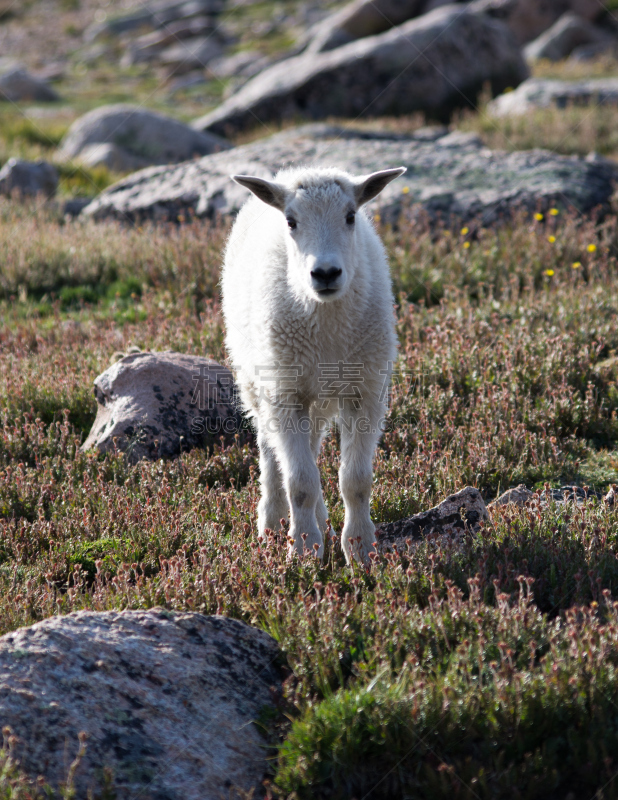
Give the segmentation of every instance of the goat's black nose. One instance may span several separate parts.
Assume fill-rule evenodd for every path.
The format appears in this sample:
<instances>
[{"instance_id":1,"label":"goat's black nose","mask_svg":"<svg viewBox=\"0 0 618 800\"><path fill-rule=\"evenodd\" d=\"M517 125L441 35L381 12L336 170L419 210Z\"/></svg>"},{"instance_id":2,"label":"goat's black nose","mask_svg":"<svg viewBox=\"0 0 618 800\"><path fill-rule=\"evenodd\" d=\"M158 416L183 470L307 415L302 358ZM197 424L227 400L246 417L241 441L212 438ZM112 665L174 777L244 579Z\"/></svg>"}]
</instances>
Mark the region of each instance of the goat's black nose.
<instances>
[{"instance_id":1,"label":"goat's black nose","mask_svg":"<svg viewBox=\"0 0 618 800\"><path fill-rule=\"evenodd\" d=\"M311 277L315 280L327 287L337 279L342 273L342 269L337 267L326 267L328 268L319 267L311 272Z\"/></svg>"}]
</instances>

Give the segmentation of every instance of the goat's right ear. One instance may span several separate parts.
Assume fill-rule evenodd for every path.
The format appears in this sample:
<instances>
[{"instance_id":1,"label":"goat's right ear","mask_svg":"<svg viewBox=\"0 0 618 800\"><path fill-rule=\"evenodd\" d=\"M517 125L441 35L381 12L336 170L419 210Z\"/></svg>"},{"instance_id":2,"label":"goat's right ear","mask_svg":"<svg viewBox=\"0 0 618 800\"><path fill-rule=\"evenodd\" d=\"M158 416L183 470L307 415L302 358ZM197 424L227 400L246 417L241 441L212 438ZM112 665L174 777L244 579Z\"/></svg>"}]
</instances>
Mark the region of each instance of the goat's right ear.
<instances>
[{"instance_id":1,"label":"goat's right ear","mask_svg":"<svg viewBox=\"0 0 618 800\"><path fill-rule=\"evenodd\" d=\"M231 176L234 181L248 189L257 197L262 201L272 206L281 211L284 211L288 194L288 190L279 184L257 177L240 175Z\"/></svg>"}]
</instances>

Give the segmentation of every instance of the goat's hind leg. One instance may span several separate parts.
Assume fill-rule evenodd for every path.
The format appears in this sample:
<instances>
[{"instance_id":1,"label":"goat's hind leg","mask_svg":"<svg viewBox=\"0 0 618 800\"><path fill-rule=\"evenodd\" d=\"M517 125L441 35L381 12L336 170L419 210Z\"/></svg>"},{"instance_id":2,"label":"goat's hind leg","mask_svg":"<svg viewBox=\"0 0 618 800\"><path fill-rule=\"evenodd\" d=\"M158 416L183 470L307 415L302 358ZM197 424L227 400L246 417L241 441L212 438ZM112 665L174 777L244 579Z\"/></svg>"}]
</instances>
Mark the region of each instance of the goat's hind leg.
<instances>
[{"instance_id":1,"label":"goat's hind leg","mask_svg":"<svg viewBox=\"0 0 618 800\"><path fill-rule=\"evenodd\" d=\"M260 539L264 538L266 528L277 531L281 528L280 520L289 518L289 506L283 482L282 474L273 449L264 433L258 430L258 437L261 496L258 506L258 535Z\"/></svg>"}]
</instances>

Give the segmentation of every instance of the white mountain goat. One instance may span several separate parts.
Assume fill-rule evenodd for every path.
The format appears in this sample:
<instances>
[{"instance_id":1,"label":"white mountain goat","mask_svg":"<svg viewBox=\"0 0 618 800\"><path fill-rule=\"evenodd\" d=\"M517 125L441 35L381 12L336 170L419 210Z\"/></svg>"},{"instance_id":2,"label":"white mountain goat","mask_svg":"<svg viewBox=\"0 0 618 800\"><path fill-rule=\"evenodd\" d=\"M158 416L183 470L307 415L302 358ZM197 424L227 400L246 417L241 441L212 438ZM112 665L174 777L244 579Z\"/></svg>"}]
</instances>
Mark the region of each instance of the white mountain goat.
<instances>
[{"instance_id":1,"label":"white mountain goat","mask_svg":"<svg viewBox=\"0 0 618 800\"><path fill-rule=\"evenodd\" d=\"M258 535L263 538L265 529L279 530L281 518L290 519L290 534L300 555L305 548L322 558L327 516L316 462L323 438L334 418L340 427L341 445L340 487L346 511L341 543L349 563L354 557L366 563L376 536L370 513L373 456L382 431L392 364L396 354L396 337L390 276L383 246L362 206L406 169L389 169L358 178L336 169L307 168L283 170L273 181L238 175L232 178L255 194L240 210L228 241L222 278L223 308L226 326L226 342L244 406L257 425L262 493L258 508Z\"/></svg>"}]
</instances>

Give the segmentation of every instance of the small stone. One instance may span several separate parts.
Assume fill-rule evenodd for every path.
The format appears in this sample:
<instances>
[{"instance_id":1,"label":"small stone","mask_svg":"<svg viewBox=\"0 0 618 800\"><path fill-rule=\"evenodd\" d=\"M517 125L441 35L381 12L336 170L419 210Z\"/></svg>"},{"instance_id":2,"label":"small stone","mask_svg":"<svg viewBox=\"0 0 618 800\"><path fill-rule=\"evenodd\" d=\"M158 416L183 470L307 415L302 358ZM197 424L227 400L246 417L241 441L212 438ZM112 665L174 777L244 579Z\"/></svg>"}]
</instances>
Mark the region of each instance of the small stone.
<instances>
[{"instance_id":1,"label":"small stone","mask_svg":"<svg viewBox=\"0 0 618 800\"><path fill-rule=\"evenodd\" d=\"M52 102L60 99L58 94L43 80L32 75L25 69L20 66L16 66L6 70L0 77L0 100L5 100L11 102Z\"/></svg>"},{"instance_id":2,"label":"small stone","mask_svg":"<svg viewBox=\"0 0 618 800\"><path fill-rule=\"evenodd\" d=\"M64 201L62 208L63 215L73 218L79 216L79 215L93 199L92 197L75 197Z\"/></svg>"},{"instance_id":3,"label":"small stone","mask_svg":"<svg viewBox=\"0 0 618 800\"><path fill-rule=\"evenodd\" d=\"M559 20L534 41L527 45L524 51L526 58L530 61L545 59L552 61L558 61L567 58L577 47L593 45L605 45L609 48L615 39L607 33L586 20L572 13L566 13Z\"/></svg>"},{"instance_id":4,"label":"small stone","mask_svg":"<svg viewBox=\"0 0 618 800\"><path fill-rule=\"evenodd\" d=\"M472 0L469 7L477 13L483 13L502 21L507 25L520 45L530 42L538 37L548 29L566 12L574 12L585 20L592 21L600 17L604 9L599 0Z\"/></svg>"},{"instance_id":5,"label":"small stone","mask_svg":"<svg viewBox=\"0 0 618 800\"><path fill-rule=\"evenodd\" d=\"M235 402L233 377L230 370L210 359L173 352L141 352L137 350L122 357L95 379L94 385L98 408L93 428L82 446L83 451L96 447L101 452L118 450L125 453L133 463L141 459L155 460L162 457L174 457L196 447L205 447L223 438L230 443L241 430L242 419Z\"/></svg>"},{"instance_id":6,"label":"small stone","mask_svg":"<svg viewBox=\"0 0 618 800\"><path fill-rule=\"evenodd\" d=\"M438 505L426 511L395 522L378 524L376 531L378 546L380 550L405 549L408 541L418 541L431 536L458 536L468 531L478 531L482 522L488 519L487 509L478 488L467 487L459 492L447 498Z\"/></svg>"},{"instance_id":7,"label":"small stone","mask_svg":"<svg viewBox=\"0 0 618 800\"><path fill-rule=\"evenodd\" d=\"M552 108L567 108L573 106L583 107L600 105L618 106L618 78L600 78L581 81L565 81L554 79L529 79L513 91L500 95L488 104L488 112L492 115L498 117L526 115L537 109Z\"/></svg>"},{"instance_id":8,"label":"small stone","mask_svg":"<svg viewBox=\"0 0 618 800\"><path fill-rule=\"evenodd\" d=\"M30 162L14 158L10 158L0 171L0 193L9 196L17 195L23 197L42 195L48 198L55 196L58 185L58 172L54 166L44 161Z\"/></svg>"},{"instance_id":9,"label":"small stone","mask_svg":"<svg viewBox=\"0 0 618 800\"><path fill-rule=\"evenodd\" d=\"M199 36L171 45L163 50L158 57L159 63L166 66L174 75L178 76L198 68L206 67L210 61L222 55L223 51L222 43L212 36Z\"/></svg>"},{"instance_id":10,"label":"small stone","mask_svg":"<svg viewBox=\"0 0 618 800\"><path fill-rule=\"evenodd\" d=\"M492 508L497 506L501 506L511 504L520 507L524 506L535 496L533 492L527 488L524 484L521 484L506 491L493 501L489 503L488 508Z\"/></svg>"}]
</instances>

